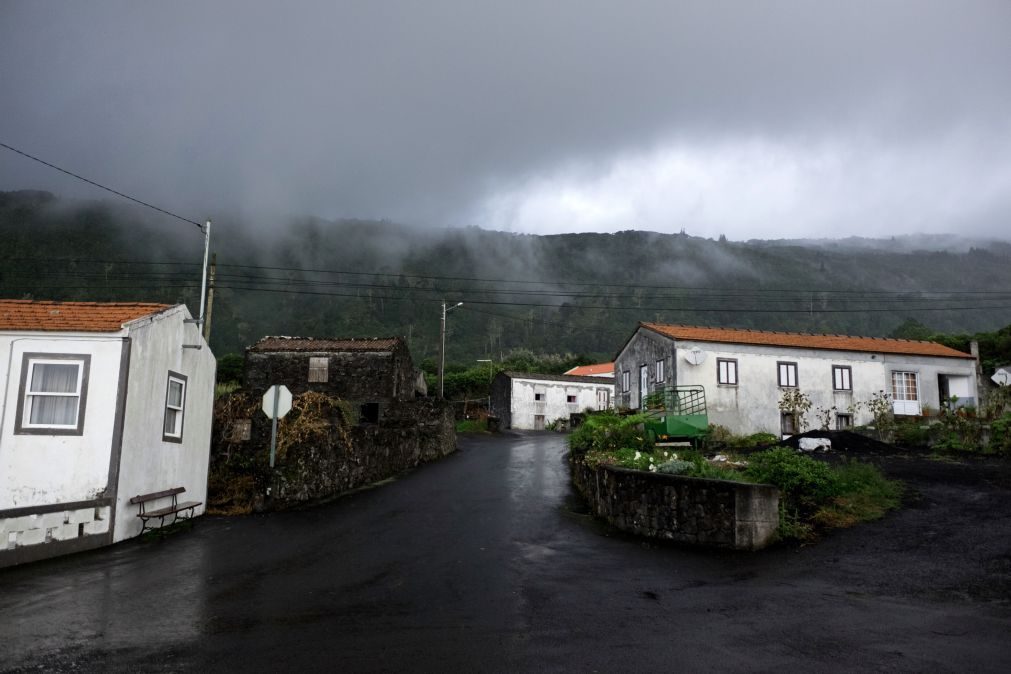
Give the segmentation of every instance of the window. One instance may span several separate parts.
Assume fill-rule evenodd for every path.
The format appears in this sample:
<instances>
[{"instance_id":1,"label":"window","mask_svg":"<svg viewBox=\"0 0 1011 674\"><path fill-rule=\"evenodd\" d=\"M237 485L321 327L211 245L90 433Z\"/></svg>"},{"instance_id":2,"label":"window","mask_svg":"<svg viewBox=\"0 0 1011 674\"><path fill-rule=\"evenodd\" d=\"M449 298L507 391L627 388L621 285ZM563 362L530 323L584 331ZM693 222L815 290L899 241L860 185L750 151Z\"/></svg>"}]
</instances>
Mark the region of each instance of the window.
<instances>
[{"instance_id":1,"label":"window","mask_svg":"<svg viewBox=\"0 0 1011 674\"><path fill-rule=\"evenodd\" d=\"M851 367L847 366L832 366L833 385L833 389L839 391L852 391L852 386Z\"/></svg>"},{"instance_id":2,"label":"window","mask_svg":"<svg viewBox=\"0 0 1011 674\"><path fill-rule=\"evenodd\" d=\"M781 387L797 387L797 364L789 362L778 362L778 385Z\"/></svg>"},{"instance_id":3,"label":"window","mask_svg":"<svg viewBox=\"0 0 1011 674\"><path fill-rule=\"evenodd\" d=\"M729 385L738 385L738 365L737 360L731 359L717 359L718 379L718 384Z\"/></svg>"},{"instance_id":4,"label":"window","mask_svg":"<svg viewBox=\"0 0 1011 674\"><path fill-rule=\"evenodd\" d=\"M665 360L658 360L656 363L656 373L655 380L657 383L664 382L665 378Z\"/></svg>"},{"instance_id":5,"label":"window","mask_svg":"<svg viewBox=\"0 0 1011 674\"><path fill-rule=\"evenodd\" d=\"M543 402L545 399L545 394L543 393L535 393L534 396L534 400L539 402Z\"/></svg>"},{"instance_id":6,"label":"window","mask_svg":"<svg viewBox=\"0 0 1011 674\"><path fill-rule=\"evenodd\" d=\"M577 396L575 395L567 395L567 403L576 403L577 401Z\"/></svg>"},{"instance_id":7,"label":"window","mask_svg":"<svg viewBox=\"0 0 1011 674\"><path fill-rule=\"evenodd\" d=\"M892 371L891 376L891 384L894 415L919 415L921 412L918 393L918 381L916 372L902 371Z\"/></svg>"},{"instance_id":8,"label":"window","mask_svg":"<svg viewBox=\"0 0 1011 674\"><path fill-rule=\"evenodd\" d=\"M853 416L850 414L837 414L836 419L836 430L843 430L851 428L853 425Z\"/></svg>"},{"instance_id":9,"label":"window","mask_svg":"<svg viewBox=\"0 0 1011 674\"><path fill-rule=\"evenodd\" d=\"M309 357L309 363L308 382L313 383L315 382L324 383L328 381L328 371L329 359L326 357Z\"/></svg>"},{"instance_id":10,"label":"window","mask_svg":"<svg viewBox=\"0 0 1011 674\"><path fill-rule=\"evenodd\" d=\"M90 355L24 354L15 433L21 434L82 435L87 393Z\"/></svg>"},{"instance_id":11,"label":"window","mask_svg":"<svg viewBox=\"0 0 1011 674\"><path fill-rule=\"evenodd\" d=\"M918 400L917 379L915 372L902 372L896 371L891 373L892 383L892 396L894 401L914 401Z\"/></svg>"},{"instance_id":12,"label":"window","mask_svg":"<svg viewBox=\"0 0 1011 674\"><path fill-rule=\"evenodd\" d=\"M163 432L163 441L174 442L182 442L185 400L187 377L170 371L168 375Z\"/></svg>"},{"instance_id":13,"label":"window","mask_svg":"<svg viewBox=\"0 0 1011 674\"><path fill-rule=\"evenodd\" d=\"M630 389L630 374L627 370L622 373L622 391L627 393Z\"/></svg>"}]
</instances>

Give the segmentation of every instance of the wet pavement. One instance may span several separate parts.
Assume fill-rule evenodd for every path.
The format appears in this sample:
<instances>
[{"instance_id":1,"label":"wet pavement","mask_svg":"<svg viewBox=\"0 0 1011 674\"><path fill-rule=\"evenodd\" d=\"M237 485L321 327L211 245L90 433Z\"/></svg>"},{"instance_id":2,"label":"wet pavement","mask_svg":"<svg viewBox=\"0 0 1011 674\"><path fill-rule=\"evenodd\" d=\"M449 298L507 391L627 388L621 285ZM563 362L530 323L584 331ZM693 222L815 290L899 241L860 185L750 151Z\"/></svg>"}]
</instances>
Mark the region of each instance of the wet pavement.
<instances>
[{"instance_id":1,"label":"wet pavement","mask_svg":"<svg viewBox=\"0 0 1011 674\"><path fill-rule=\"evenodd\" d=\"M1011 598L985 580L1011 578L1007 516L987 505L1011 501L1005 484L960 495L957 485L927 485L917 505L880 521L833 535L816 546L749 553L718 552L645 543L612 531L590 518L570 488L564 436L547 433L495 438L462 438L460 452L384 485L309 510L234 518L203 517L194 528L156 541L135 541L71 557L0 571L0 671L189 671L194 670L428 672L764 670L1006 671L1011 660ZM960 535L937 531L931 511L962 497L975 508L971 521L947 521ZM989 568L973 555L973 539L995 546ZM974 583L989 590L959 592Z\"/></svg>"}]
</instances>

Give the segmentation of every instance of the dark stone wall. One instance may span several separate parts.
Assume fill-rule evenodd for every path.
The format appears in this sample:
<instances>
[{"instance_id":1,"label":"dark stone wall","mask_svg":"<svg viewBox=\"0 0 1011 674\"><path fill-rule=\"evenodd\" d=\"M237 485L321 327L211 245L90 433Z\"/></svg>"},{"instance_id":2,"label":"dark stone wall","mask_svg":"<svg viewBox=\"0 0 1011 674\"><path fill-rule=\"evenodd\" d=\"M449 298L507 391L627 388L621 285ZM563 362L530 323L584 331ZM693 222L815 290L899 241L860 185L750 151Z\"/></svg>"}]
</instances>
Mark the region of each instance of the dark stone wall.
<instances>
[{"instance_id":1,"label":"dark stone wall","mask_svg":"<svg viewBox=\"0 0 1011 674\"><path fill-rule=\"evenodd\" d=\"M272 486L271 507L283 508L307 502L329 499L356 488L392 477L426 462L438 459L456 451L455 425L451 405L434 399L389 403L382 424L349 426L337 417L321 421L328 428L311 440L288 448L286 452L277 456L274 470L270 473L268 481ZM269 455L271 423L263 414L254 416L250 441L244 444L243 451L262 457Z\"/></svg>"},{"instance_id":2,"label":"dark stone wall","mask_svg":"<svg viewBox=\"0 0 1011 674\"><path fill-rule=\"evenodd\" d=\"M779 491L772 486L693 478L646 472L604 465L592 469L584 463L580 454L574 452L570 456L574 484L588 501L592 512L620 530L648 537L700 545L756 551L773 541L778 524Z\"/></svg>"},{"instance_id":3,"label":"dark stone wall","mask_svg":"<svg viewBox=\"0 0 1011 674\"><path fill-rule=\"evenodd\" d=\"M308 391L314 391L355 402L406 400L414 399L414 369L410 356L405 347L399 347L391 352L374 351L350 352L258 352L247 349L244 369L245 389L260 397L273 384L284 384L295 395ZM327 357L329 362L328 382L308 382L309 362L311 357Z\"/></svg>"},{"instance_id":4,"label":"dark stone wall","mask_svg":"<svg viewBox=\"0 0 1011 674\"><path fill-rule=\"evenodd\" d=\"M675 344L674 340L649 330L639 328L615 361L615 407L637 408L640 403L640 367L646 364L648 375L648 389L647 394L657 388L656 375L656 362L661 359L665 361L664 381L660 383L660 387L673 386L676 382L676 371ZM625 370L629 372L629 392L622 392L622 374Z\"/></svg>"}]
</instances>

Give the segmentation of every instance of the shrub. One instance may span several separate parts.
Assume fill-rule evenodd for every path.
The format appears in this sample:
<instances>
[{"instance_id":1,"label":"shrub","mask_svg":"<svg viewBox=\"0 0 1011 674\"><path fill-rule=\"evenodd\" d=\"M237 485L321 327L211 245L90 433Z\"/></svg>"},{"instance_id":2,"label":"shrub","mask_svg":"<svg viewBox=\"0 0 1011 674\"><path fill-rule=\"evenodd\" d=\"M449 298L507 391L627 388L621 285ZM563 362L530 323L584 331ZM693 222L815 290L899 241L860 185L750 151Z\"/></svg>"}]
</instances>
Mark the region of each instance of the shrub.
<instances>
[{"instance_id":1,"label":"shrub","mask_svg":"<svg viewBox=\"0 0 1011 674\"><path fill-rule=\"evenodd\" d=\"M690 472L695 468L695 464L692 462L679 459L673 459L657 466L657 471L661 473L675 475L681 475Z\"/></svg>"},{"instance_id":2,"label":"shrub","mask_svg":"<svg viewBox=\"0 0 1011 674\"><path fill-rule=\"evenodd\" d=\"M1011 455L1011 412L1007 412L990 423L990 437L988 447L989 451L1004 455Z\"/></svg>"},{"instance_id":3,"label":"shrub","mask_svg":"<svg viewBox=\"0 0 1011 674\"><path fill-rule=\"evenodd\" d=\"M837 478L828 465L808 457L799 455L789 448L781 447L757 453L751 456L745 474L747 478L756 482L770 484L778 487L781 492L781 504L789 512L795 512L798 516L803 517L814 512L820 504L837 493L839 488Z\"/></svg>"},{"instance_id":4,"label":"shrub","mask_svg":"<svg viewBox=\"0 0 1011 674\"><path fill-rule=\"evenodd\" d=\"M642 425L646 417L642 414L622 416L610 411L587 416L583 424L569 436L569 444L571 449L585 452L593 450L601 452L611 452L623 449L637 450L644 453L652 452L654 444Z\"/></svg>"}]
</instances>

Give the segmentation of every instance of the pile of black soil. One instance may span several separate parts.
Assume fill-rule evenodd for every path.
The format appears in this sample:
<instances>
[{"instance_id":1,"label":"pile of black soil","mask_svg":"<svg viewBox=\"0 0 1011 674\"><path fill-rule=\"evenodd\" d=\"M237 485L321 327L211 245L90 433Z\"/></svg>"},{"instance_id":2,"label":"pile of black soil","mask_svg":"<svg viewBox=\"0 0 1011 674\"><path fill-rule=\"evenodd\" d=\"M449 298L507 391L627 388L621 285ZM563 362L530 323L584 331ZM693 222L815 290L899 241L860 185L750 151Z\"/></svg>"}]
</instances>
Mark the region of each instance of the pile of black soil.
<instances>
[{"instance_id":1,"label":"pile of black soil","mask_svg":"<svg viewBox=\"0 0 1011 674\"><path fill-rule=\"evenodd\" d=\"M787 446L798 449L802 438L823 438L831 441L831 451L845 452L850 454L891 455L900 452L905 454L912 453L922 453L923 450L903 448L899 448L895 446L852 431L835 431L817 430L795 435L781 442L779 446Z\"/></svg>"}]
</instances>

